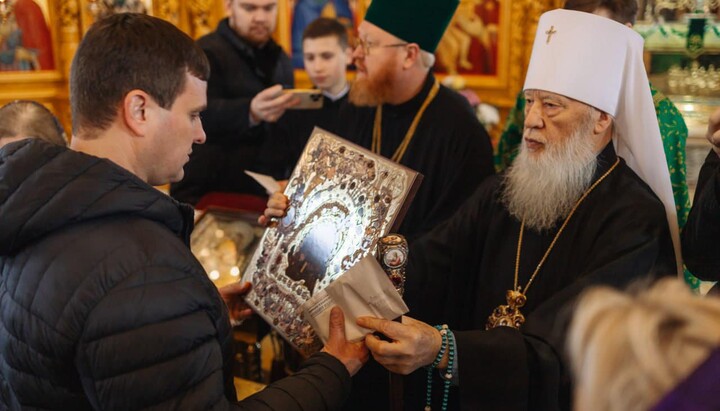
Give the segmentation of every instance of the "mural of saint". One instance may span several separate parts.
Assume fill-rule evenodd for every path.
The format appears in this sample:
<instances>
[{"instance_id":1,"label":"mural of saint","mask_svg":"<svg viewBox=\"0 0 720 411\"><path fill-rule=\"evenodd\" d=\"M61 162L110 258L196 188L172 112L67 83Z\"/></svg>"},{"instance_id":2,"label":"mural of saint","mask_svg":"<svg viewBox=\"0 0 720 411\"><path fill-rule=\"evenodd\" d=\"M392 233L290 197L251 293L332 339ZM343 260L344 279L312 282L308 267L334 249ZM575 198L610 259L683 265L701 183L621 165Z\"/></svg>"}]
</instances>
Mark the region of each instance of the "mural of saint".
<instances>
[{"instance_id":1,"label":"mural of saint","mask_svg":"<svg viewBox=\"0 0 720 411\"><path fill-rule=\"evenodd\" d=\"M297 68L303 68L302 41L302 35L304 30L311 22L320 17L335 18L348 29L349 38L353 38L354 28L354 23L353 12L349 0L297 0L294 5L291 32L292 57L293 66Z\"/></svg>"},{"instance_id":2,"label":"mural of saint","mask_svg":"<svg viewBox=\"0 0 720 411\"><path fill-rule=\"evenodd\" d=\"M480 74L493 75L497 74L498 32L500 5L498 0L461 0L459 6L436 51L438 69L451 75L464 74Z\"/></svg>"},{"instance_id":3,"label":"mural of saint","mask_svg":"<svg viewBox=\"0 0 720 411\"><path fill-rule=\"evenodd\" d=\"M55 67L50 30L47 24L46 19L39 5L33 0L10 0L10 13L5 21L0 21L0 71L22 71L51 70Z\"/></svg>"}]
</instances>

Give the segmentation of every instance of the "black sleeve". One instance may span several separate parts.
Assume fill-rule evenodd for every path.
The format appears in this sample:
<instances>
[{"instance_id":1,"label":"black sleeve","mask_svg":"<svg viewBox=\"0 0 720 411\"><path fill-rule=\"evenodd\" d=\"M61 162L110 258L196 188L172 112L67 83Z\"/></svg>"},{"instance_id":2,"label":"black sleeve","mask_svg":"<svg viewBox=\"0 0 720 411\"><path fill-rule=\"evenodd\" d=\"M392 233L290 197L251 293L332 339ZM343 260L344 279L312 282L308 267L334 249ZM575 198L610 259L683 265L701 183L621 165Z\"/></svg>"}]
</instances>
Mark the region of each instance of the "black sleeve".
<instances>
[{"instance_id":1,"label":"black sleeve","mask_svg":"<svg viewBox=\"0 0 720 411\"><path fill-rule=\"evenodd\" d=\"M497 180L488 178L476 191L451 217L417 240L410 243L407 272L406 287L404 298L410 310L410 315L431 324L456 323L458 311L448 307L466 306L468 295L465 291L472 288L477 274L472 267L480 267L480 254L477 250L483 250L483 243L489 222L482 216L490 215L487 208L491 206L493 193L497 185Z\"/></svg>"},{"instance_id":2,"label":"black sleeve","mask_svg":"<svg viewBox=\"0 0 720 411\"><path fill-rule=\"evenodd\" d=\"M349 374L343 364L332 356L326 353L318 353L309 358L298 372L274 383L257 393L240 402L235 408L236 410L251 411L322 411L339 410L343 405L349 394L351 382Z\"/></svg>"},{"instance_id":3,"label":"black sleeve","mask_svg":"<svg viewBox=\"0 0 720 411\"><path fill-rule=\"evenodd\" d=\"M228 325L226 310L212 285L199 279L198 271L184 271L162 264L145 266L124 278L95 305L85 321L83 334L76 345L75 364L84 392L94 409L198 409L209 405L226 403L223 369L224 353L217 338L220 326ZM121 278L121 274L114 274L113 280Z\"/></svg>"},{"instance_id":4,"label":"black sleeve","mask_svg":"<svg viewBox=\"0 0 720 411\"><path fill-rule=\"evenodd\" d=\"M295 153L294 142L291 137L295 125L293 112L287 112L275 123L268 126L268 135L261 147L259 155L257 159L256 168L258 172L272 176L278 180L284 180L289 178L299 157L299 153Z\"/></svg>"},{"instance_id":5,"label":"black sleeve","mask_svg":"<svg viewBox=\"0 0 720 411\"><path fill-rule=\"evenodd\" d=\"M227 323L227 314L218 311L226 309L209 284L198 281L194 274L159 266L149 266L127 278L97 304L88 317L83 336L77 345L75 362L84 391L94 409L180 409L195 410L229 406L238 410L325 411L340 409L350 391L350 376L343 364L329 354L319 353L307 360L299 372L275 383L240 403L232 402L225 396L224 356L222 348L217 339L218 325L213 319Z\"/></svg>"},{"instance_id":6,"label":"black sleeve","mask_svg":"<svg viewBox=\"0 0 720 411\"><path fill-rule=\"evenodd\" d=\"M569 318L568 308L587 287L601 284L620 288L649 273L674 275L676 271L672 243L664 209L656 199L652 207L636 207L634 201L613 210L596 237L587 240L597 245L573 279L553 293L532 311L520 331L510 328L484 329L482 319L468 320L472 315L470 298L476 298L477 294L463 292L478 287L473 281L479 276L497 274L479 272L483 258L497 258L491 255L482 256L485 242L503 240L498 238L485 238L493 211L499 204L493 201L499 180L496 176L482 184L474 196L449 220L418 241L410 251L406 294L411 316L432 324L448 323L455 333L460 384L458 392L464 410L556 410L569 405L569 370L563 357L565 332Z\"/></svg>"},{"instance_id":7,"label":"black sleeve","mask_svg":"<svg viewBox=\"0 0 720 411\"><path fill-rule=\"evenodd\" d=\"M471 197L481 183L488 177L495 174L493 163L493 151L490 138L485 129L475 120L465 127L459 127L455 132L463 137L451 139L464 142L447 161L455 165L446 168L447 173L444 177L436 176L430 178L443 178L443 189L434 200L434 205L427 217L423 222L423 227L412 232L426 233L443 221L451 217L467 199Z\"/></svg>"},{"instance_id":8,"label":"black sleeve","mask_svg":"<svg viewBox=\"0 0 720 411\"><path fill-rule=\"evenodd\" d=\"M204 49L211 67L211 73L208 83L207 93L208 101L206 110L202 112L203 125L208 139L207 143L216 144L231 139L239 139L251 128L249 117L251 100L253 96L245 97L228 97L226 91L227 84L225 77L233 74L226 72L221 63L222 59L215 56L212 50Z\"/></svg>"},{"instance_id":9,"label":"black sleeve","mask_svg":"<svg viewBox=\"0 0 720 411\"><path fill-rule=\"evenodd\" d=\"M692 208L685 226L681 235L684 261L689 270L700 279L716 281L720 279L720 251L718 247L720 236L720 157L711 149L701 169Z\"/></svg>"},{"instance_id":10,"label":"black sleeve","mask_svg":"<svg viewBox=\"0 0 720 411\"><path fill-rule=\"evenodd\" d=\"M291 61L289 57L281 50L279 57L277 72L275 76L277 83L282 84L283 88L294 88L295 84L294 79L294 69Z\"/></svg>"}]
</instances>

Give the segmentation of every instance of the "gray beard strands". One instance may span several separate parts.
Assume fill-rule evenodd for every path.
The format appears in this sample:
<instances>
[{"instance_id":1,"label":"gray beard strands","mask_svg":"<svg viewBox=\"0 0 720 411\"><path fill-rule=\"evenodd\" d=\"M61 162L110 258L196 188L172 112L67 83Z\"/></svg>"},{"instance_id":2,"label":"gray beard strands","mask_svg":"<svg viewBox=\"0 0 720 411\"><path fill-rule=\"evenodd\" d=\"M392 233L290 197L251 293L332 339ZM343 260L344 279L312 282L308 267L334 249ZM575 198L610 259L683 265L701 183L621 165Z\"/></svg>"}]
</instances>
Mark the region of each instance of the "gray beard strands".
<instances>
[{"instance_id":1,"label":"gray beard strands","mask_svg":"<svg viewBox=\"0 0 720 411\"><path fill-rule=\"evenodd\" d=\"M504 178L501 201L507 208L511 215L520 220L525 220L525 226L538 232L551 229L563 218L567 217L577 201L590 185L597 167L597 154L594 150L590 137L593 125L592 118L589 114L577 127L566 141L553 144L546 144L545 151L536 158L532 158L523 144L518 156Z\"/></svg>"}]
</instances>

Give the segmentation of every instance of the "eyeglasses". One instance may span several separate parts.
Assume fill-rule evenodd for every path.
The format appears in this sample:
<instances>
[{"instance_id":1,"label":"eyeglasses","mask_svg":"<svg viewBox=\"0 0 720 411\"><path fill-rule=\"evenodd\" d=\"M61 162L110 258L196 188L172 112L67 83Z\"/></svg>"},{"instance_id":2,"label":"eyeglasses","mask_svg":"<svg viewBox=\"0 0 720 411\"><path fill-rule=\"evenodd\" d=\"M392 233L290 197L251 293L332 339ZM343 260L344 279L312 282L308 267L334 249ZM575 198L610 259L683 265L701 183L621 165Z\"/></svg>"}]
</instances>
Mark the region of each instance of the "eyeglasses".
<instances>
[{"instance_id":1,"label":"eyeglasses","mask_svg":"<svg viewBox=\"0 0 720 411\"><path fill-rule=\"evenodd\" d=\"M384 48L403 47L408 45L410 43L398 43L382 45L369 42L365 41L358 37L353 45L353 49L357 49L359 46L362 50L364 55L367 56L369 55L372 48Z\"/></svg>"}]
</instances>

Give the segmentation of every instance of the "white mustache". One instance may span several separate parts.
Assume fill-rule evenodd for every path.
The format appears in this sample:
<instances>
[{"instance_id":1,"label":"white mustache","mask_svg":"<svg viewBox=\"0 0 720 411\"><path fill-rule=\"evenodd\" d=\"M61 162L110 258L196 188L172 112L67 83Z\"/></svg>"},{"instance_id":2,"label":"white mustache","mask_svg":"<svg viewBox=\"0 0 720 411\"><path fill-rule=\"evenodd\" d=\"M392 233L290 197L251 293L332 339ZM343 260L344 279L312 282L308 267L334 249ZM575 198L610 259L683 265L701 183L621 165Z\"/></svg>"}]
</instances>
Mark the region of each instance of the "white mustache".
<instances>
[{"instance_id":1,"label":"white mustache","mask_svg":"<svg viewBox=\"0 0 720 411\"><path fill-rule=\"evenodd\" d=\"M539 142L539 143L543 144L547 144L547 139L539 135L539 134L536 129L526 128L523 133L523 139L528 139Z\"/></svg>"},{"instance_id":2,"label":"white mustache","mask_svg":"<svg viewBox=\"0 0 720 411\"><path fill-rule=\"evenodd\" d=\"M561 218L566 217L577 200L591 183L597 164L595 150L587 136L591 132L593 125L589 116L580 120L570 135L551 144L538 156L531 156L527 149L525 138L535 140L540 131L535 129L523 130L524 142L519 154L505 176L502 201L510 213L519 220L525 220L526 227L539 231L547 230L555 226ZM536 141L548 140L541 137Z\"/></svg>"}]
</instances>

